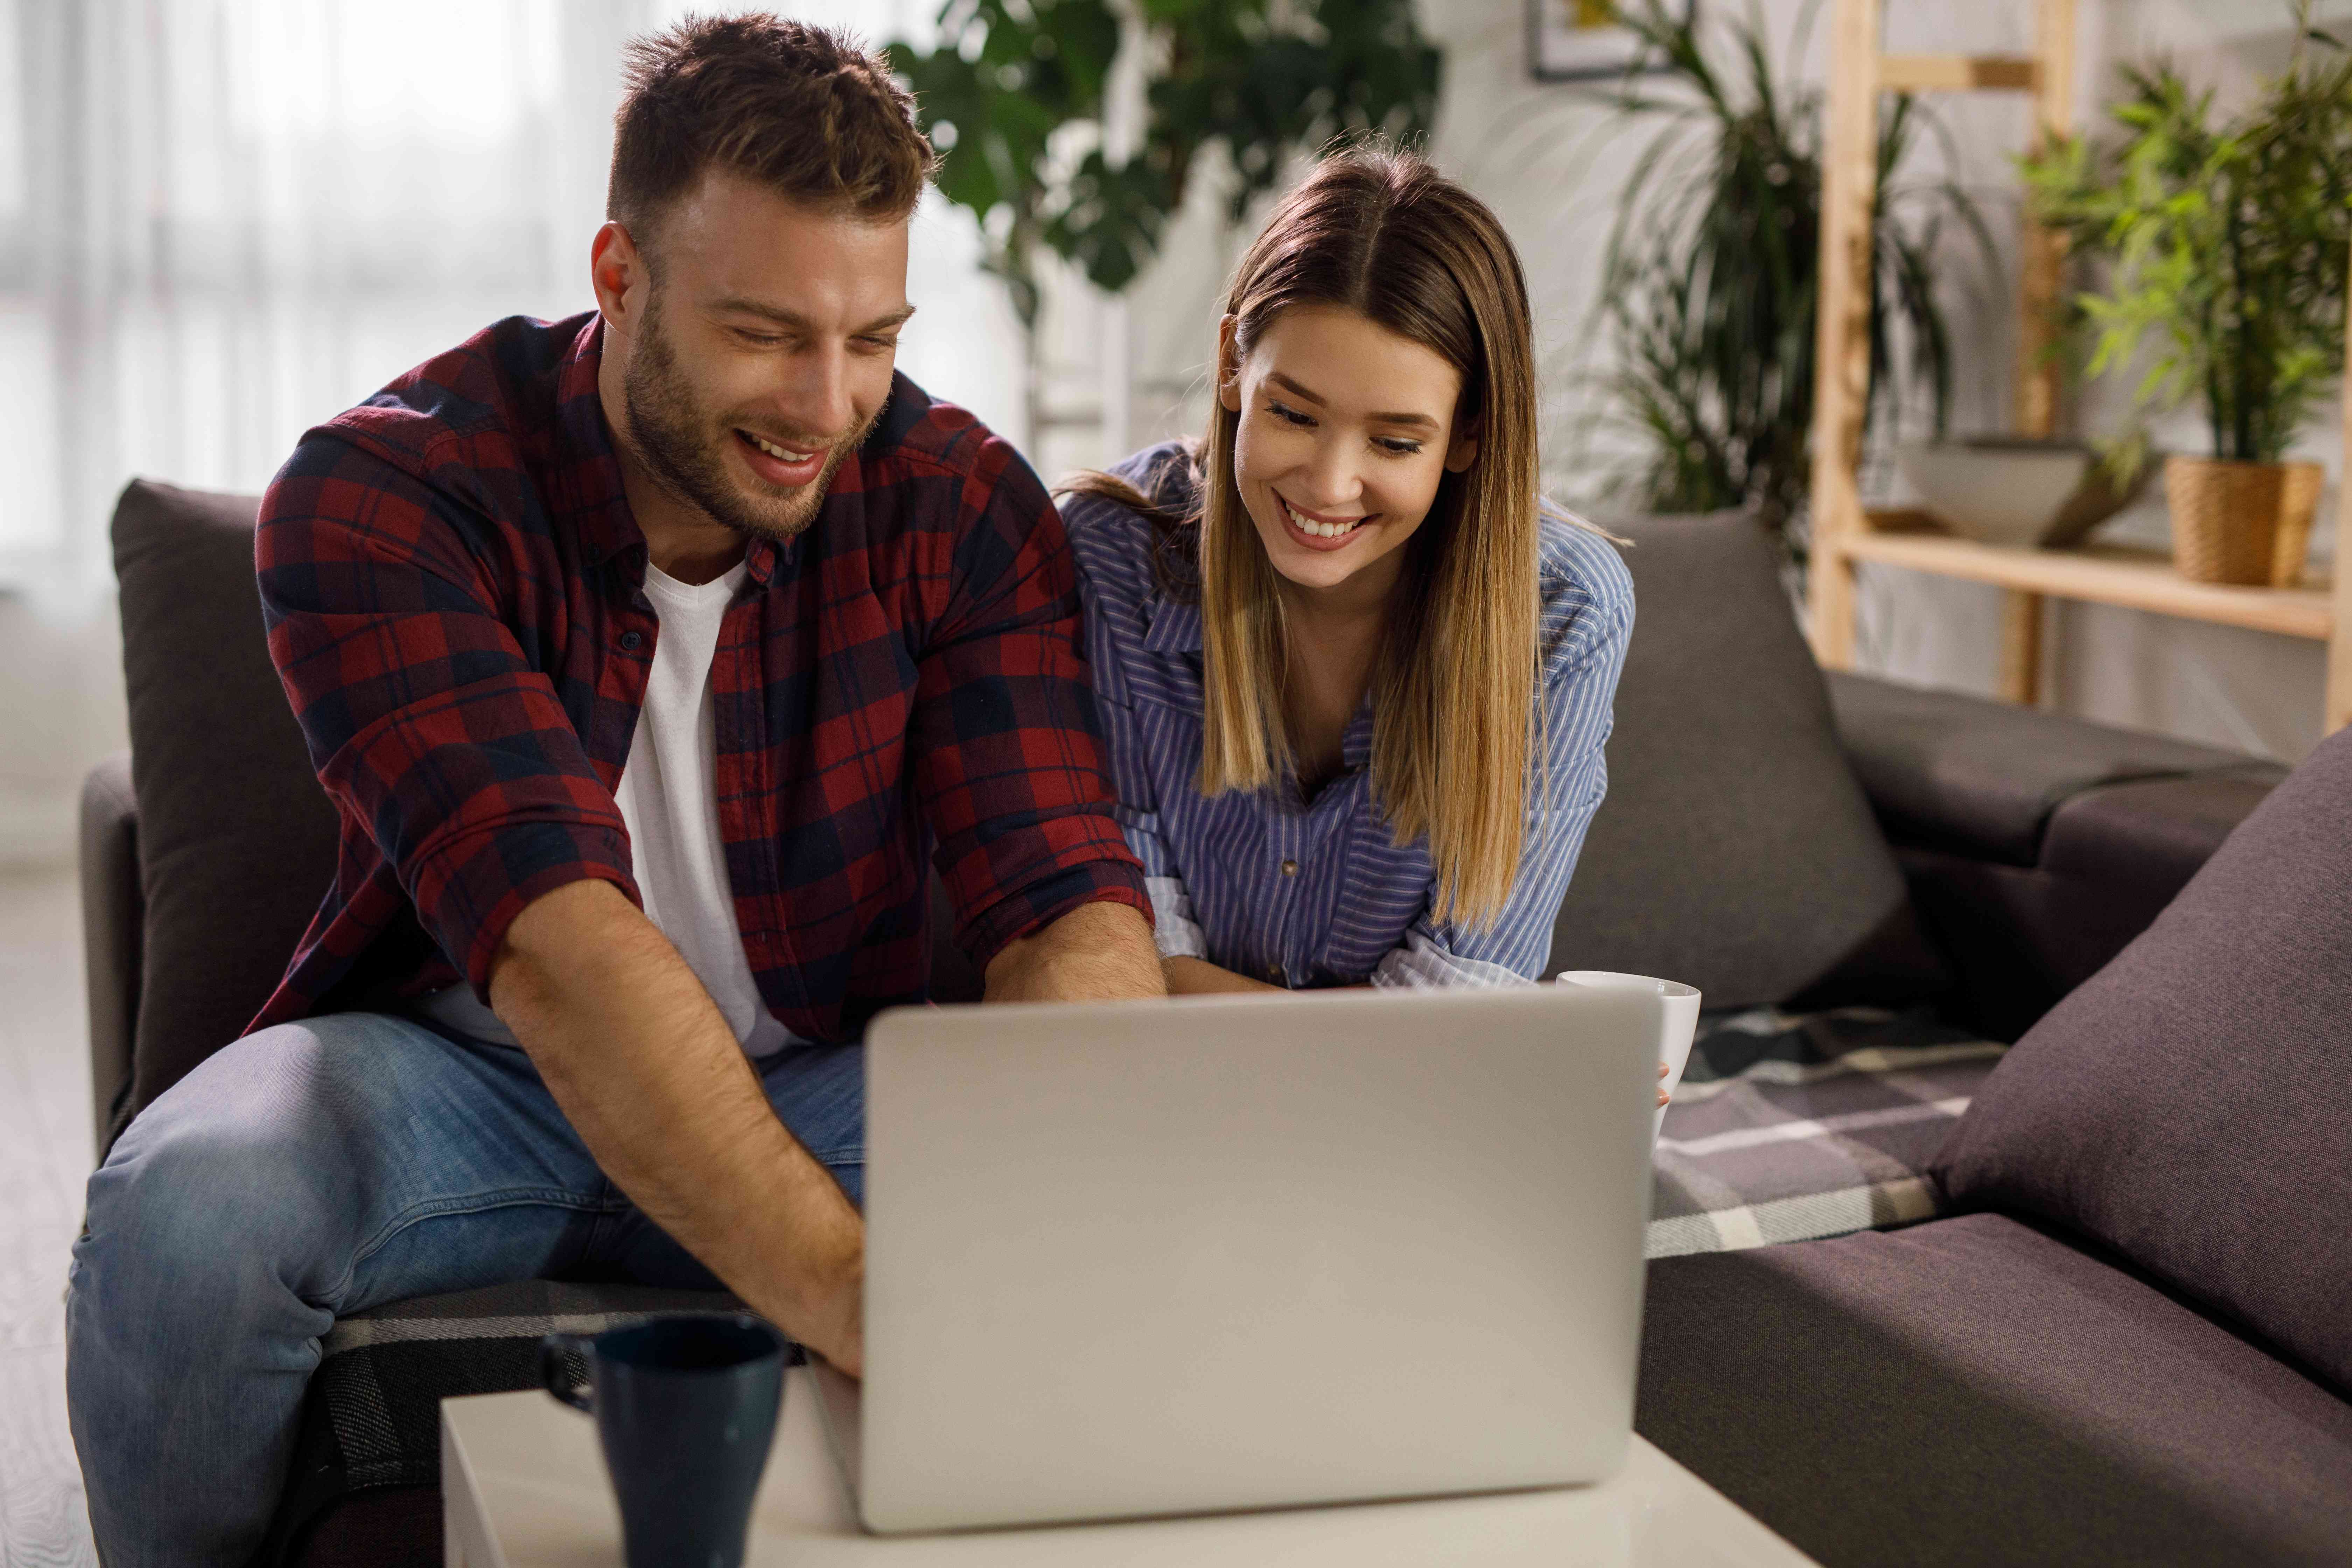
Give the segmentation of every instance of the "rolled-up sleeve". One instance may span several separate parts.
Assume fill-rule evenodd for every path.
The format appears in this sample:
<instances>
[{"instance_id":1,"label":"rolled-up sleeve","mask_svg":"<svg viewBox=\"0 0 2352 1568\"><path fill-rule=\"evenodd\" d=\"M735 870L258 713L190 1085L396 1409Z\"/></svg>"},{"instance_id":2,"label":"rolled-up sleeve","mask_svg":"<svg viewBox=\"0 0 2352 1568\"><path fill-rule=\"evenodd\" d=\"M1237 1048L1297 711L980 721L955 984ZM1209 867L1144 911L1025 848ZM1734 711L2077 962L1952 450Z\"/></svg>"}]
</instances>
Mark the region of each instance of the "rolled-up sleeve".
<instances>
[{"instance_id":1,"label":"rolled-up sleeve","mask_svg":"<svg viewBox=\"0 0 2352 1568\"><path fill-rule=\"evenodd\" d=\"M1099 538L1081 536L1071 528L1083 614L1085 646L1116 799L1115 811L1125 842L1142 868L1153 919L1155 941L1160 956L1207 958L1208 950L1177 855L1161 826L1160 795L1153 770L1158 755L1136 706L1128 678L1128 661L1136 656L1141 631L1133 595L1104 578L1088 549L1100 550ZM1071 503L1076 508L1108 508L1111 502L1082 500Z\"/></svg>"},{"instance_id":2,"label":"rolled-up sleeve","mask_svg":"<svg viewBox=\"0 0 2352 1568\"><path fill-rule=\"evenodd\" d=\"M1090 901L1119 901L1151 915L1143 872L1119 829L1081 644L1076 568L1062 524L1035 476L1005 443L990 437L974 479L965 487L972 510L958 525L948 610L932 627L920 658L909 743L920 802L939 843L937 865L958 913L957 944L982 967L1004 946Z\"/></svg>"},{"instance_id":3,"label":"rolled-up sleeve","mask_svg":"<svg viewBox=\"0 0 2352 1568\"><path fill-rule=\"evenodd\" d=\"M1106 663L1106 649L1092 649L1097 676L1097 701L1117 794L1117 816L1126 844L1143 868L1160 957L1208 957L1208 949L1176 856L1161 829L1157 799L1137 714L1126 696L1115 664ZM1089 627L1098 623L1089 601Z\"/></svg>"},{"instance_id":4,"label":"rolled-up sleeve","mask_svg":"<svg viewBox=\"0 0 2352 1568\"><path fill-rule=\"evenodd\" d=\"M427 931L487 1004L490 963L513 918L536 897L575 879L608 879L636 900L625 830L614 797L596 774L548 675L534 668L495 605L495 592L465 546L463 510L420 480L343 440L315 433L305 440L265 495L256 544L258 584L270 651L326 794L377 844Z\"/></svg>"},{"instance_id":5,"label":"rolled-up sleeve","mask_svg":"<svg viewBox=\"0 0 2352 1568\"><path fill-rule=\"evenodd\" d=\"M1607 792L1605 748L1612 726L1612 702L1633 624L1632 587L1621 563L1609 555L1606 588L1574 616L1548 654L1540 708L1539 762L1530 781L1528 816L1517 874L1498 917L1478 926L1434 922L1425 911L1408 930L1402 943L1381 958L1370 979L1383 988L1516 985L1535 982L1549 954L1553 927L1590 823Z\"/></svg>"}]
</instances>

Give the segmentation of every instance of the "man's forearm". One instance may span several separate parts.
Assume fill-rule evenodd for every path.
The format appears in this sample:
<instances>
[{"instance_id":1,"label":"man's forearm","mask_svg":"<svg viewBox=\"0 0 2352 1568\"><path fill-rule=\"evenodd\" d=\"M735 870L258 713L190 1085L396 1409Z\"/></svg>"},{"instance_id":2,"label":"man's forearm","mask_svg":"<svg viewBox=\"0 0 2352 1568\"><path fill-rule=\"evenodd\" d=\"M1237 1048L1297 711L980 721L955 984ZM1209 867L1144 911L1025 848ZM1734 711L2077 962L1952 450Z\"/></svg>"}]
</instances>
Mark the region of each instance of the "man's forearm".
<instances>
[{"instance_id":1,"label":"man's forearm","mask_svg":"<svg viewBox=\"0 0 2352 1568\"><path fill-rule=\"evenodd\" d=\"M655 926L610 882L579 881L556 889L530 904L510 926L492 971L491 1005L529 1054L564 1113L603 1170L656 1223L760 1311L852 1373L862 1362L862 1220L835 1182L779 1121L730 1029L696 975Z\"/></svg>"},{"instance_id":2,"label":"man's forearm","mask_svg":"<svg viewBox=\"0 0 2352 1568\"><path fill-rule=\"evenodd\" d=\"M1167 991L1172 994L1209 994L1276 992L1285 989L1232 972L1197 957L1177 956L1161 960Z\"/></svg>"},{"instance_id":3,"label":"man's forearm","mask_svg":"<svg viewBox=\"0 0 2352 1568\"><path fill-rule=\"evenodd\" d=\"M984 998L990 1002L1114 1000L1164 996L1166 988L1147 918L1131 907L1103 900L1084 904L1040 930L1008 945L992 960L986 971Z\"/></svg>"}]
</instances>

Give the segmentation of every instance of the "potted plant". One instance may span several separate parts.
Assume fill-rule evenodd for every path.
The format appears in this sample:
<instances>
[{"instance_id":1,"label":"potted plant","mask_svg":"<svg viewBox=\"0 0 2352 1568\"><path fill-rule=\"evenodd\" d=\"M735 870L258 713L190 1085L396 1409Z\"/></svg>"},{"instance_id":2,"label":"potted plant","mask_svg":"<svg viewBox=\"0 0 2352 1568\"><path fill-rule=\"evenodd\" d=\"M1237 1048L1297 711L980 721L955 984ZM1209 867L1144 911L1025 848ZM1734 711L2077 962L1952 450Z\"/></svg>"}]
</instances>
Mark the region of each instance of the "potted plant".
<instances>
[{"instance_id":1,"label":"potted plant","mask_svg":"<svg viewBox=\"0 0 2352 1568\"><path fill-rule=\"evenodd\" d=\"M1379 131L1407 141L1425 136L1435 116L1442 53L1418 32L1411 0L1140 0L1129 37L1114 0L943 0L929 51L900 41L887 46L893 68L915 92L920 126L940 152L940 192L982 222L986 268L1004 283L1028 342L1031 430L1043 425L1035 332L1040 308L1039 251L1056 253L1107 293L1121 292L1153 258L1166 226L1183 204L1197 158L1213 142L1223 142L1230 173L1224 208L1232 223L1282 178L1287 160L1341 136ZM1143 119L1132 154L1114 160L1104 135L1113 64L1122 47L1139 46L1146 64Z\"/></svg>"},{"instance_id":2,"label":"potted plant","mask_svg":"<svg viewBox=\"0 0 2352 1568\"><path fill-rule=\"evenodd\" d=\"M1659 125L1628 176L1604 252L1601 302L1590 324L1612 340L1607 367L1596 379L1609 413L1584 429L1631 431L1639 451L1611 488L1646 511L1694 511L1751 507L1791 559L1801 561L1813 405L1822 190L1822 92L1778 73L1753 19L1715 22L1724 46L1719 58L1704 35L1699 8L1633 0L1615 6L1615 19L1637 37L1649 75L1628 74L1609 94L1621 115ZM1880 429L1914 421L1923 405L1928 426L1941 434L1958 353L1939 302L1937 268L1947 218L1971 236L1989 275L1996 258L1979 213L1956 184L1901 177L1908 153L1921 132L1940 132L1906 94L1882 118L1877 152L1879 202L1872 245L1869 418ZM1803 55L1802 24L1790 55Z\"/></svg>"},{"instance_id":3,"label":"potted plant","mask_svg":"<svg viewBox=\"0 0 2352 1568\"><path fill-rule=\"evenodd\" d=\"M2135 412L2143 416L2201 402L2210 432L2210 457L2170 455L2164 468L2179 571L2201 582L2285 584L2297 579L2322 475L2316 464L2286 464L2283 458L2315 404L2326 396L2344 371L2347 258L2352 245L2352 52L2309 24L2309 0L2295 5L2296 43L2288 66L2236 120L2216 122L2211 91L2196 92L2170 64L2125 69L2127 95L2110 111L2123 135L2102 148L2079 136L2059 140L2022 162L2037 212L2105 267L2105 286L2078 294L2075 303L2097 335L2091 374L2128 365L2146 349L2147 367L2135 385ZM2138 430L2113 447L2118 469L2137 463L2146 437Z\"/></svg>"}]
</instances>

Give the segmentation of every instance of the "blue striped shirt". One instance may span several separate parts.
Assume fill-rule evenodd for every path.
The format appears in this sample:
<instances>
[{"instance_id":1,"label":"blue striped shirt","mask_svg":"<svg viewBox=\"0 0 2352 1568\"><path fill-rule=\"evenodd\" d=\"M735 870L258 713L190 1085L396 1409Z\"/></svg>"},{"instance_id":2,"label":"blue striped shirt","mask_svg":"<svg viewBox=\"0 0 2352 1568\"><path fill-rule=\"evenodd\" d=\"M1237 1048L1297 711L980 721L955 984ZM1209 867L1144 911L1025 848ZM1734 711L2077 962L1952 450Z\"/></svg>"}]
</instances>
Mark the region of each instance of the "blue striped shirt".
<instances>
[{"instance_id":1,"label":"blue striped shirt","mask_svg":"<svg viewBox=\"0 0 2352 1568\"><path fill-rule=\"evenodd\" d=\"M1061 506L1078 563L1089 659L1126 839L1144 866L1162 956L1198 956L1226 969L1286 986L1517 984L1538 978L1585 830L1605 794L1610 710L1634 613L1631 576L1606 538L1558 519L1544 520L1540 552L1541 756L1531 771L1526 837L1517 878L1499 916L1476 928L1433 921L1429 910L1435 876L1425 837L1396 845L1370 789L1373 709L1368 697L1343 735L1341 773L1305 802L1293 777L1265 789L1203 797L1195 787L1202 751L1202 631L1198 607L1162 592L1151 567L1158 539L1150 519L1102 497L1071 496ZM1190 498L1190 464L1180 443L1138 452L1113 471L1155 500L1181 509Z\"/></svg>"}]
</instances>

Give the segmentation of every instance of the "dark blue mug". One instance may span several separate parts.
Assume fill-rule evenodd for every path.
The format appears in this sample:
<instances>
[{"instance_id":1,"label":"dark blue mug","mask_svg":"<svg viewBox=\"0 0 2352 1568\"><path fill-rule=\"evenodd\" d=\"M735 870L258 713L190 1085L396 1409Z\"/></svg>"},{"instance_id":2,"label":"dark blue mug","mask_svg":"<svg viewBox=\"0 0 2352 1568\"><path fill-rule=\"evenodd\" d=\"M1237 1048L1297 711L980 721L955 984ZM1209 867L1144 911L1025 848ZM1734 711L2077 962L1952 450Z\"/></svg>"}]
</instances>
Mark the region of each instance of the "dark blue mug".
<instances>
[{"instance_id":1,"label":"dark blue mug","mask_svg":"<svg viewBox=\"0 0 2352 1568\"><path fill-rule=\"evenodd\" d=\"M593 1335L548 1334L539 1353L542 1384L554 1397L593 1415L621 1512L628 1568L740 1568L751 1508L770 1449L781 1405L787 1342L773 1326L745 1313L661 1316ZM579 1384L574 1362L584 1363L588 1383Z\"/></svg>"}]
</instances>

